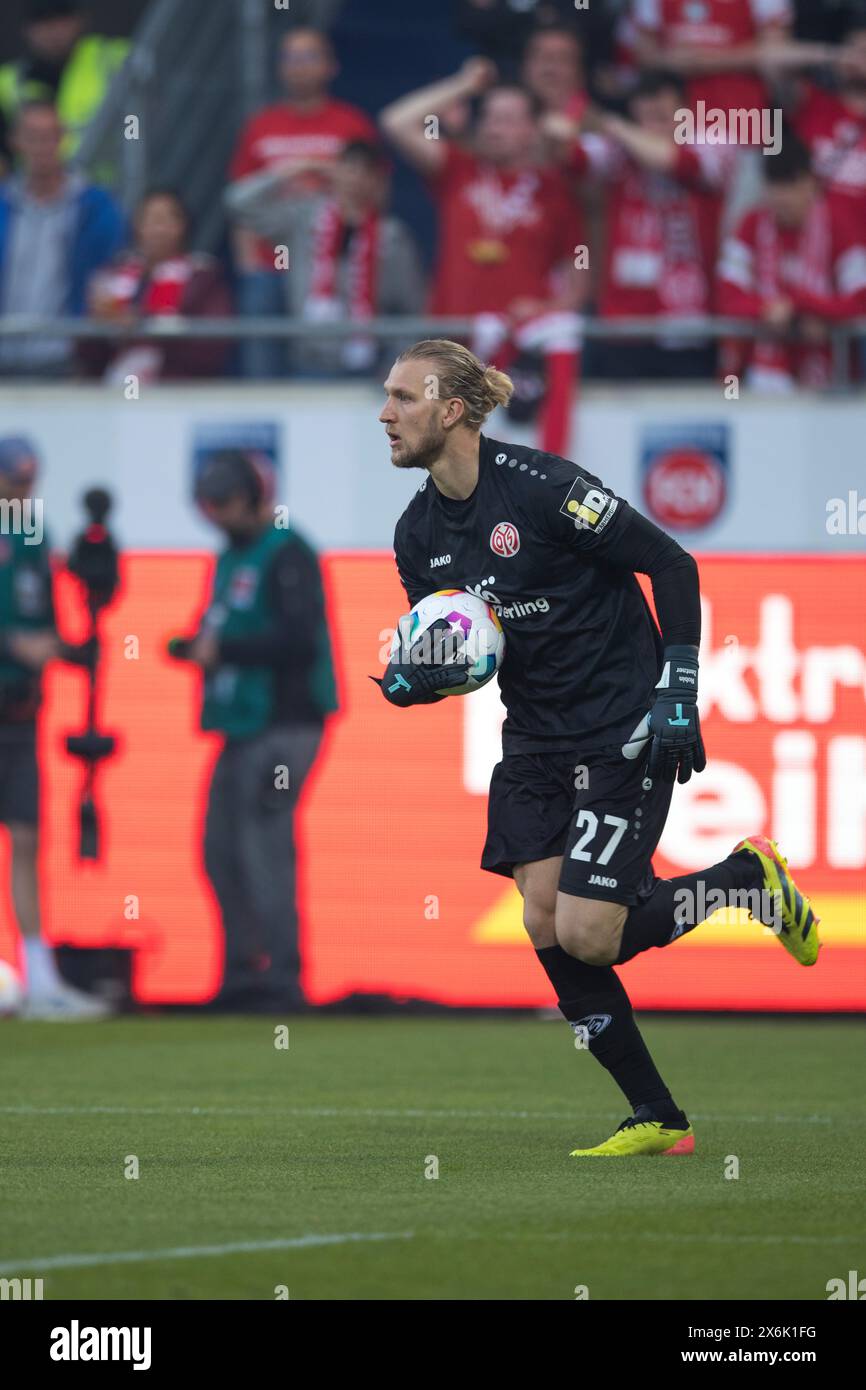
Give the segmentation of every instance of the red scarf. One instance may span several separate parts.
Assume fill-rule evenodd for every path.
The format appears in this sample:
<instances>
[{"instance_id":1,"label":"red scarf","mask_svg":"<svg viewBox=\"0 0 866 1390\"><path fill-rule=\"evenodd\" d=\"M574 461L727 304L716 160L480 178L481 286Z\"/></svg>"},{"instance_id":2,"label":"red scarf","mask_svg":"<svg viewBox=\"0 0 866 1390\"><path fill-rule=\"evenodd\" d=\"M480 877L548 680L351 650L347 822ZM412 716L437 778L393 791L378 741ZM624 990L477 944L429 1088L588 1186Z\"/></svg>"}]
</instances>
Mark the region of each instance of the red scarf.
<instances>
[{"instance_id":1,"label":"red scarf","mask_svg":"<svg viewBox=\"0 0 866 1390\"><path fill-rule=\"evenodd\" d=\"M678 316L703 314L707 310L708 288L695 210L691 195L671 178L630 168L623 183L618 220L619 233L625 237L614 256L613 275L617 279L617 255L656 259L659 266L658 277L655 285L659 314Z\"/></svg>"},{"instance_id":2,"label":"red scarf","mask_svg":"<svg viewBox=\"0 0 866 1390\"><path fill-rule=\"evenodd\" d=\"M304 312L306 317L320 321L333 321L341 317L343 307L338 297L337 277L340 258L346 243L346 225L335 201L323 202L315 218L312 230L312 276ZM354 228L350 243L347 280L348 318L353 321L362 321L375 315L380 221L376 213L371 212L359 227ZM362 370L372 365L376 355L376 341L363 335L342 341L341 354L345 365L351 369Z\"/></svg>"},{"instance_id":3,"label":"red scarf","mask_svg":"<svg viewBox=\"0 0 866 1390\"><path fill-rule=\"evenodd\" d=\"M312 230L312 273L306 308L307 316L313 318L336 318L340 316L337 279L339 263L346 241L346 225L335 201L323 202L315 218ZM359 226L354 228L349 245L348 270L348 318L359 321L372 317L375 313L379 233L379 216L371 212Z\"/></svg>"},{"instance_id":4,"label":"red scarf","mask_svg":"<svg viewBox=\"0 0 866 1390\"><path fill-rule=\"evenodd\" d=\"M761 212L756 229L756 291L766 303L790 296L783 272L783 261L787 258L796 259L798 281L801 289L818 296L829 296L833 292L831 227L828 207L824 200L815 200L792 248L787 248L782 244L777 226L769 210ZM829 351L826 347L781 343L758 339L755 344L753 362L762 368L799 378L804 384L821 385L826 383L829 364Z\"/></svg>"},{"instance_id":5,"label":"red scarf","mask_svg":"<svg viewBox=\"0 0 866 1390\"><path fill-rule=\"evenodd\" d=\"M782 259L787 256L796 257L801 288L812 294L827 296L834 292L830 271L832 260L831 229L828 208L825 201L819 199L814 202L798 235L796 245L789 250L782 246L775 221L768 209L761 212L756 229L756 290L766 301L788 296L782 273Z\"/></svg>"},{"instance_id":6,"label":"red scarf","mask_svg":"<svg viewBox=\"0 0 866 1390\"><path fill-rule=\"evenodd\" d=\"M181 302L194 268L190 257L184 255L158 263L148 271L141 257L134 253L107 270L102 278L105 285L118 305L124 307L137 306L143 315L178 315L181 311Z\"/></svg>"},{"instance_id":7,"label":"red scarf","mask_svg":"<svg viewBox=\"0 0 866 1390\"><path fill-rule=\"evenodd\" d=\"M484 314L476 316L472 347L477 355L491 361L498 369L507 372L521 349L544 354L547 379L538 432L540 448L545 452L561 455L568 453L573 406L580 381L583 327L582 316L570 311L549 311L528 320L513 330L504 315Z\"/></svg>"}]
</instances>

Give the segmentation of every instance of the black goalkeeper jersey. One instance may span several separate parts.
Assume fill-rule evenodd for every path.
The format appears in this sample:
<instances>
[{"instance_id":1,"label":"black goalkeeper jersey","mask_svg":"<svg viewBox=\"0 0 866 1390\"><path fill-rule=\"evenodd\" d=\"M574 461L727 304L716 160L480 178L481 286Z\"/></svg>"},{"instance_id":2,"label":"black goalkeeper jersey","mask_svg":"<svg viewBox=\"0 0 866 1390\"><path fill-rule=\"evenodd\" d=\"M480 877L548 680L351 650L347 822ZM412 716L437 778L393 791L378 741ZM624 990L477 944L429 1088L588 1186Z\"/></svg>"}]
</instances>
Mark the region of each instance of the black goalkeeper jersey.
<instances>
[{"instance_id":1,"label":"black goalkeeper jersey","mask_svg":"<svg viewBox=\"0 0 866 1390\"><path fill-rule=\"evenodd\" d=\"M396 525L394 546L399 575L412 605L436 590L455 587L478 595L490 603L503 624L507 648L498 676L507 716L503 729L504 752L587 751L623 744L649 709L661 669L662 639L633 571L618 555L618 539L633 509L575 463L531 448L498 442L481 435L478 485L466 500L448 499L427 478Z\"/></svg>"}]
</instances>

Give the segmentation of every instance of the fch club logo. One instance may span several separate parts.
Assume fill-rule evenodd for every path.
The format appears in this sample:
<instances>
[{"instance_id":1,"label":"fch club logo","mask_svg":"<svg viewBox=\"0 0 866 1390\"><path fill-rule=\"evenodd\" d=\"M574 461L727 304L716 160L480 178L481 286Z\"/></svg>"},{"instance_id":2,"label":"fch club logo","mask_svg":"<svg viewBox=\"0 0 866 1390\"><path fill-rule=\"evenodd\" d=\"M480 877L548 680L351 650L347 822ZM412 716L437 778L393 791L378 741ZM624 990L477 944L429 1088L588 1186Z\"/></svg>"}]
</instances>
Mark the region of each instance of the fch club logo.
<instances>
[{"instance_id":1,"label":"fch club logo","mask_svg":"<svg viewBox=\"0 0 866 1390\"><path fill-rule=\"evenodd\" d=\"M697 424L652 428L646 431L642 444L641 463L643 499L647 513L660 525L671 530L696 531L711 525L722 513L728 499L730 476L727 429L726 425L708 426Z\"/></svg>"}]
</instances>

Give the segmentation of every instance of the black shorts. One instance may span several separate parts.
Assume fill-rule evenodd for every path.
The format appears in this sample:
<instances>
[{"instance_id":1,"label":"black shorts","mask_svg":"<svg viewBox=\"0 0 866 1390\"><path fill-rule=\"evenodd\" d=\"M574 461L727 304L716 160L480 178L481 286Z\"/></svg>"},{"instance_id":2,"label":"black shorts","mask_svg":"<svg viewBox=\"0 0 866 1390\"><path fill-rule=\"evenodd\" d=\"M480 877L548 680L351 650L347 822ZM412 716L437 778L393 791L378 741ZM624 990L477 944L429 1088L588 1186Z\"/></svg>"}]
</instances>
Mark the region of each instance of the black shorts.
<instances>
[{"instance_id":1,"label":"black shorts","mask_svg":"<svg viewBox=\"0 0 866 1390\"><path fill-rule=\"evenodd\" d=\"M18 823L37 826L39 813L39 783L35 737L23 733L3 736L5 731L0 730L0 824Z\"/></svg>"},{"instance_id":2,"label":"black shorts","mask_svg":"<svg viewBox=\"0 0 866 1390\"><path fill-rule=\"evenodd\" d=\"M570 753L507 754L492 772L488 808L488 833L481 861L482 868L511 877L515 865L563 855L559 889L565 893L632 906L647 896L656 882L651 862L667 820L673 786L659 780L644 786L646 758L628 762L618 749L607 749L583 758Z\"/></svg>"}]
</instances>

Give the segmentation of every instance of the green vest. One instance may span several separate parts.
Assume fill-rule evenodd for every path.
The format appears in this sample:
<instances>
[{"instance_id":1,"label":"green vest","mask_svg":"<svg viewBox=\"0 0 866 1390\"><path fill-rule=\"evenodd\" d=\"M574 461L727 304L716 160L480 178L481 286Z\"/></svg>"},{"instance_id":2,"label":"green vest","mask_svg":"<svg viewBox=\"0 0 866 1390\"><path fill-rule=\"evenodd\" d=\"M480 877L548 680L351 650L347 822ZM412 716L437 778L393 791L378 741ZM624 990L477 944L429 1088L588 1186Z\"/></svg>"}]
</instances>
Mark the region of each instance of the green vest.
<instances>
[{"instance_id":1,"label":"green vest","mask_svg":"<svg viewBox=\"0 0 866 1390\"><path fill-rule=\"evenodd\" d=\"M211 600L203 625L221 638L257 636L268 629L274 621L265 575L277 551L288 544L308 548L305 542L290 530L279 530L269 525L251 545L241 548L229 547L218 557ZM206 674L200 727L206 730L218 730L230 738L248 738L259 734L273 722L275 691L275 672L263 667L221 665ZM309 674L309 694L321 716L337 709L336 690L328 631L323 620L320 626L317 658Z\"/></svg>"},{"instance_id":2,"label":"green vest","mask_svg":"<svg viewBox=\"0 0 866 1390\"><path fill-rule=\"evenodd\" d=\"M50 551L48 539L44 534L40 544L27 544L24 534L2 531L0 535L0 632L14 629L35 631L55 628L52 594L52 582L49 559ZM36 705L41 682L40 676L7 655L0 654L0 687L14 688L25 696L29 688Z\"/></svg>"},{"instance_id":3,"label":"green vest","mask_svg":"<svg viewBox=\"0 0 866 1390\"><path fill-rule=\"evenodd\" d=\"M70 157L76 152L82 133L101 105L113 76L126 59L130 45L126 39L110 38L99 35L87 35L79 40L64 68L56 94L56 103L59 116L68 131L63 148L64 157ZM14 61L0 66L0 107L11 125L20 106L25 101L44 98L55 99L50 89L38 82L22 78L22 63Z\"/></svg>"}]
</instances>

